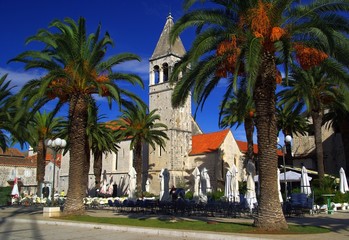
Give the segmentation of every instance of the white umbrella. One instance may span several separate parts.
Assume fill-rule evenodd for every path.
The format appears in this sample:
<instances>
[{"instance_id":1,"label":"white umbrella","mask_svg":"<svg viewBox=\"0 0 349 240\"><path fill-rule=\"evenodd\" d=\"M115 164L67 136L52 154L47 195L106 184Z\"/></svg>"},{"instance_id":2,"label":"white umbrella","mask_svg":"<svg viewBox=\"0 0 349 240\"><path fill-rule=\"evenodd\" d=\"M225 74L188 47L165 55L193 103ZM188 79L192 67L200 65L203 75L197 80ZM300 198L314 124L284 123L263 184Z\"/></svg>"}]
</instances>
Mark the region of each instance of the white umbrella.
<instances>
[{"instance_id":1,"label":"white umbrella","mask_svg":"<svg viewBox=\"0 0 349 240\"><path fill-rule=\"evenodd\" d=\"M230 202L231 192L231 182L232 174L230 170L228 170L226 174L225 189L224 195Z\"/></svg>"},{"instance_id":2,"label":"white umbrella","mask_svg":"<svg viewBox=\"0 0 349 240\"><path fill-rule=\"evenodd\" d=\"M208 170L204 167L202 171L201 172L201 190L203 194L205 194L211 192L212 190L211 191L210 177L208 173Z\"/></svg>"},{"instance_id":3,"label":"white umbrella","mask_svg":"<svg viewBox=\"0 0 349 240\"><path fill-rule=\"evenodd\" d=\"M19 196L18 180L17 177L14 179L14 184L11 192L11 196L15 198L18 198Z\"/></svg>"},{"instance_id":4,"label":"white umbrella","mask_svg":"<svg viewBox=\"0 0 349 240\"><path fill-rule=\"evenodd\" d=\"M234 163L233 164L231 170L231 181L230 185L231 193L231 201L236 202L240 202L239 186L238 181L238 175L237 177L238 171Z\"/></svg>"},{"instance_id":5,"label":"white umbrella","mask_svg":"<svg viewBox=\"0 0 349 240\"><path fill-rule=\"evenodd\" d=\"M310 183L307 171L307 170L303 165L301 173L301 193L306 193L304 194L309 195L311 194L311 190Z\"/></svg>"},{"instance_id":6,"label":"white umbrella","mask_svg":"<svg viewBox=\"0 0 349 240\"><path fill-rule=\"evenodd\" d=\"M107 181L105 178L103 181L103 184L101 188L100 193L105 194L107 193Z\"/></svg>"},{"instance_id":7,"label":"white umbrella","mask_svg":"<svg viewBox=\"0 0 349 240\"><path fill-rule=\"evenodd\" d=\"M150 180L148 179L147 178L145 186L145 190L146 192L150 192Z\"/></svg>"},{"instance_id":8,"label":"white umbrella","mask_svg":"<svg viewBox=\"0 0 349 240\"><path fill-rule=\"evenodd\" d=\"M200 172L198 168L196 167L192 173L192 174L194 177L194 188L193 199L197 202L199 201L199 197L200 195L199 191L200 179Z\"/></svg>"},{"instance_id":9,"label":"white umbrella","mask_svg":"<svg viewBox=\"0 0 349 240\"><path fill-rule=\"evenodd\" d=\"M251 212L253 208L254 208L254 206L257 202L255 188L255 183L254 179L255 171L255 166L251 160L249 160L246 167L247 175L247 191L245 197L247 202L247 206L248 206Z\"/></svg>"},{"instance_id":10,"label":"white umbrella","mask_svg":"<svg viewBox=\"0 0 349 240\"><path fill-rule=\"evenodd\" d=\"M293 171L286 171L286 182L300 182L301 180L301 174ZM284 173L280 173L279 177L280 181L281 182L285 182L285 177ZM255 176L254 177L254 181L257 182L258 182L259 176L257 175ZM313 180L312 179L312 177L308 176L309 181Z\"/></svg>"},{"instance_id":11,"label":"white umbrella","mask_svg":"<svg viewBox=\"0 0 349 240\"><path fill-rule=\"evenodd\" d=\"M278 187L279 197L280 203L283 203L283 198L281 192L280 177L280 171L281 170L277 169L277 181Z\"/></svg>"},{"instance_id":12,"label":"white umbrella","mask_svg":"<svg viewBox=\"0 0 349 240\"><path fill-rule=\"evenodd\" d=\"M349 191L348 183L347 180L345 172L343 168L341 166L340 171L340 192L344 194L344 193Z\"/></svg>"},{"instance_id":13,"label":"white umbrella","mask_svg":"<svg viewBox=\"0 0 349 240\"><path fill-rule=\"evenodd\" d=\"M160 180L160 201L168 201L170 197L169 194L169 173L167 169L165 168L166 169L161 169L159 176Z\"/></svg>"},{"instance_id":14,"label":"white umbrella","mask_svg":"<svg viewBox=\"0 0 349 240\"><path fill-rule=\"evenodd\" d=\"M129 187L128 192L129 190L128 198L131 199L135 199L136 197L136 180L137 174L134 167L132 167L129 172L128 174L129 176Z\"/></svg>"}]
</instances>

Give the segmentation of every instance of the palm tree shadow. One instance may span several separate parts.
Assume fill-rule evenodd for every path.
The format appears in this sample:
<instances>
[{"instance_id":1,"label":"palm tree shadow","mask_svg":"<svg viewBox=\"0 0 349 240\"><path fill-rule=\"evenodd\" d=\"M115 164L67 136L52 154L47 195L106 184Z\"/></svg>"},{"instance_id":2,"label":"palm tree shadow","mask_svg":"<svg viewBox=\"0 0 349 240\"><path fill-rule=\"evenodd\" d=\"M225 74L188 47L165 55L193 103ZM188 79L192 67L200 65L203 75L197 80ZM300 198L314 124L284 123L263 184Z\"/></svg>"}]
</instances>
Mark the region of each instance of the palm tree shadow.
<instances>
[{"instance_id":1,"label":"palm tree shadow","mask_svg":"<svg viewBox=\"0 0 349 240\"><path fill-rule=\"evenodd\" d=\"M343 212L345 211L341 212L337 212L332 215L331 216L327 215L320 214L308 217L309 216L301 217L293 217L287 218L287 222L290 223L294 223L303 226L318 226L326 228L334 232L339 233L343 233L343 231L346 231L347 236L349 236L349 227L348 223L349 219L349 211Z\"/></svg>"},{"instance_id":2,"label":"palm tree shadow","mask_svg":"<svg viewBox=\"0 0 349 240\"><path fill-rule=\"evenodd\" d=\"M44 239L41 234L40 229L36 220L38 215L42 215L43 213L42 209L41 209L34 207L25 207L27 208L19 207L17 209L13 211L8 211L8 214L4 213L5 216L1 217L0 220L1 236L1 240L13 239L15 234L19 232L26 232L26 236L30 238L37 239L39 240ZM17 218L22 215L27 215L32 216L29 218L30 222L30 226L29 228L25 228L20 225L16 224L16 222L10 220ZM5 211L9 209L5 207L4 207L0 211ZM12 207L10 208L14 208L16 207ZM27 233L30 232L29 234Z\"/></svg>"}]
</instances>

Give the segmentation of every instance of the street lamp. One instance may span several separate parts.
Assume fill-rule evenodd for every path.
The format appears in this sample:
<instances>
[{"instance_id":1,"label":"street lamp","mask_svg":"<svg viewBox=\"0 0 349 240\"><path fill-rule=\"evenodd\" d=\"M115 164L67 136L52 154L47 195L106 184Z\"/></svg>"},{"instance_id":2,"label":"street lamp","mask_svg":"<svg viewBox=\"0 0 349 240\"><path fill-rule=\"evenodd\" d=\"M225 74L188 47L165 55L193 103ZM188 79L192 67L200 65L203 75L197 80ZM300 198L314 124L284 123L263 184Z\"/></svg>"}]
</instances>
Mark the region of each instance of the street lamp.
<instances>
[{"instance_id":1,"label":"street lamp","mask_svg":"<svg viewBox=\"0 0 349 240\"><path fill-rule=\"evenodd\" d=\"M286 144L290 143L292 141L292 137L290 135L286 135L285 138L285 143L282 147L282 145L278 143L277 145L281 148L282 152L283 162L284 178L285 190L285 201L287 201L287 184L286 175L286 171L285 156ZM277 140L279 143L279 138Z\"/></svg>"},{"instance_id":2,"label":"street lamp","mask_svg":"<svg viewBox=\"0 0 349 240\"><path fill-rule=\"evenodd\" d=\"M46 139L45 143L47 144L45 145L53 150L53 158L54 162L53 169L53 174L51 198L52 203L54 202L55 184L55 173L56 161L57 151L58 151L66 146L66 140L59 138L55 138L57 139Z\"/></svg>"}]
</instances>

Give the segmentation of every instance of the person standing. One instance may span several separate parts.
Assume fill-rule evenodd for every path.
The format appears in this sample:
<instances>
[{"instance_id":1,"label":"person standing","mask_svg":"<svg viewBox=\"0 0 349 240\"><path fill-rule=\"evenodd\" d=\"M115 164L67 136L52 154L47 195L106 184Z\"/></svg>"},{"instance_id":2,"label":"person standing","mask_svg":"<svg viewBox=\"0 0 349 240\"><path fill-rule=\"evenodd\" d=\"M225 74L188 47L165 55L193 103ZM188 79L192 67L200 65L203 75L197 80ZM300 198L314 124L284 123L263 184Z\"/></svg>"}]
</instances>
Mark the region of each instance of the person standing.
<instances>
[{"instance_id":1,"label":"person standing","mask_svg":"<svg viewBox=\"0 0 349 240\"><path fill-rule=\"evenodd\" d=\"M42 189L43 198L48 198L49 196L49 192L50 192L49 188L45 183L45 185Z\"/></svg>"}]
</instances>

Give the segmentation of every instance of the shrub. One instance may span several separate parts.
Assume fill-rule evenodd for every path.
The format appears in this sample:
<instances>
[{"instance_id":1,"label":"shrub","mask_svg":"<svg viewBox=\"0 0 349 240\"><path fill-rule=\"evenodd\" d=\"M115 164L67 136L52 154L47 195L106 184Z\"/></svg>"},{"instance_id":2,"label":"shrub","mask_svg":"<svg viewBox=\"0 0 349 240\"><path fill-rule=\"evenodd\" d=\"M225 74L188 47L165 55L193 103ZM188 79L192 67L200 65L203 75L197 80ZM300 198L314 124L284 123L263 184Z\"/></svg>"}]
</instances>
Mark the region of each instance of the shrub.
<instances>
[{"instance_id":1,"label":"shrub","mask_svg":"<svg viewBox=\"0 0 349 240\"><path fill-rule=\"evenodd\" d=\"M191 191L187 191L185 194L185 199L187 199L192 200L193 198L193 193Z\"/></svg>"},{"instance_id":2,"label":"shrub","mask_svg":"<svg viewBox=\"0 0 349 240\"><path fill-rule=\"evenodd\" d=\"M214 201L218 201L219 200L224 196L224 192L223 192L219 190L212 192L207 194L208 198Z\"/></svg>"},{"instance_id":3,"label":"shrub","mask_svg":"<svg viewBox=\"0 0 349 240\"><path fill-rule=\"evenodd\" d=\"M143 197L148 197L146 198L150 197L148 198L153 197L158 197L158 196L152 193L148 192L144 191L146 192L143 192Z\"/></svg>"},{"instance_id":4,"label":"shrub","mask_svg":"<svg viewBox=\"0 0 349 240\"><path fill-rule=\"evenodd\" d=\"M3 205L7 205L10 198L11 191L12 191L11 187L0 187L0 206Z\"/></svg>"}]
</instances>

